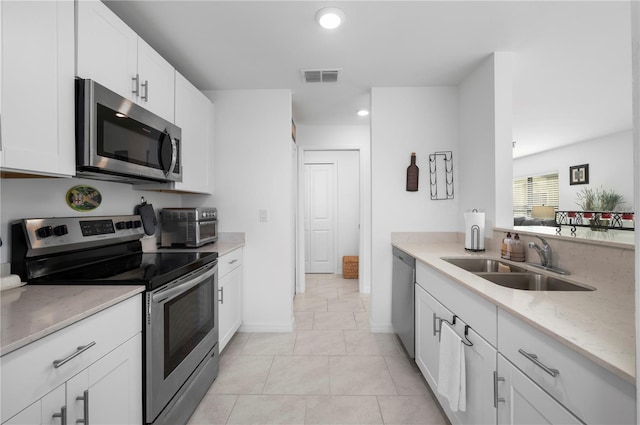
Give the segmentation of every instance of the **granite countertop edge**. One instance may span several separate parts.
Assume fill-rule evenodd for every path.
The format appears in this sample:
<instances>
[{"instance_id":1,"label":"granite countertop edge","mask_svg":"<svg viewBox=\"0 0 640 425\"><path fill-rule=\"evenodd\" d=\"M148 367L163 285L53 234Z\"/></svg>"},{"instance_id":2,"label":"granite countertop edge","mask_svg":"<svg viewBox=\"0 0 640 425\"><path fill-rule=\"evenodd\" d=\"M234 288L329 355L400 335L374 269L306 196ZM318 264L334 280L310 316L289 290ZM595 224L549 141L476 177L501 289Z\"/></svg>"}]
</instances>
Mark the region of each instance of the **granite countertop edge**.
<instances>
[{"instance_id":1,"label":"granite countertop edge","mask_svg":"<svg viewBox=\"0 0 640 425\"><path fill-rule=\"evenodd\" d=\"M635 386L636 379L635 360L635 352L634 311L633 304L618 295L604 284L595 291L563 293L555 292L522 291L501 287L442 260L443 257L465 257L470 256L500 259L499 253L490 251L475 253L465 251L462 243L452 242L448 243L392 241L392 245L446 276L528 324ZM604 313L622 314L626 320L618 321L591 320L585 316L597 317L598 314L585 315L585 311L578 306L569 307L575 300L589 300L584 297L592 297L587 304L591 306L600 304ZM562 308L562 318L545 312L554 308ZM528 308L535 303L546 305L547 310ZM579 278L569 276L570 280L584 284ZM620 322L628 324L622 331L619 327ZM614 346L621 339L625 340ZM590 281L587 286L593 286ZM575 332L581 328L582 332Z\"/></svg>"}]
</instances>

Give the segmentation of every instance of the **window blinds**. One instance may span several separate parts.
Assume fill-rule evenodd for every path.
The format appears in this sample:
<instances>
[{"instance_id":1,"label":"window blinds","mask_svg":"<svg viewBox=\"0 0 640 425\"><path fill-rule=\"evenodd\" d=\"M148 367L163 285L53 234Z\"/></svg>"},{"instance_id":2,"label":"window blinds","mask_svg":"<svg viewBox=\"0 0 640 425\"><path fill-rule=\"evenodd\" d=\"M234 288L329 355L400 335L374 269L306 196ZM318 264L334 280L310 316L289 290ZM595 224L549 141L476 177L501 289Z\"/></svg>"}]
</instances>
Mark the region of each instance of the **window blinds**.
<instances>
[{"instance_id":1,"label":"window blinds","mask_svg":"<svg viewBox=\"0 0 640 425\"><path fill-rule=\"evenodd\" d=\"M533 206L552 206L558 208L559 202L558 173L544 175L524 177L514 179L513 188L513 209L514 217L523 217L521 216L531 217L531 211Z\"/></svg>"}]
</instances>

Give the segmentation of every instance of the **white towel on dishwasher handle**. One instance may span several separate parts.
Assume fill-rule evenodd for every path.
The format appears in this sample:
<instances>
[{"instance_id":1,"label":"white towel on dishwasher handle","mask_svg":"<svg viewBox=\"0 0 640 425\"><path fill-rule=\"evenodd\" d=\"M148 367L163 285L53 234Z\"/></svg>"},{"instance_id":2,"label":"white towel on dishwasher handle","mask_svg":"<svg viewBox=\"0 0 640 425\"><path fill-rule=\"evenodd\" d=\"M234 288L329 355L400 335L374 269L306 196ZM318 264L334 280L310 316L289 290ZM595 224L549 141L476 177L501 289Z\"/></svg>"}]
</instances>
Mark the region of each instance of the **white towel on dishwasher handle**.
<instances>
[{"instance_id":1,"label":"white towel on dishwasher handle","mask_svg":"<svg viewBox=\"0 0 640 425\"><path fill-rule=\"evenodd\" d=\"M453 412L462 411L466 411L466 382L465 359L464 345L462 340L446 322L441 322L439 356L439 364L437 388L439 394L443 395L449 402L449 406Z\"/></svg>"}]
</instances>

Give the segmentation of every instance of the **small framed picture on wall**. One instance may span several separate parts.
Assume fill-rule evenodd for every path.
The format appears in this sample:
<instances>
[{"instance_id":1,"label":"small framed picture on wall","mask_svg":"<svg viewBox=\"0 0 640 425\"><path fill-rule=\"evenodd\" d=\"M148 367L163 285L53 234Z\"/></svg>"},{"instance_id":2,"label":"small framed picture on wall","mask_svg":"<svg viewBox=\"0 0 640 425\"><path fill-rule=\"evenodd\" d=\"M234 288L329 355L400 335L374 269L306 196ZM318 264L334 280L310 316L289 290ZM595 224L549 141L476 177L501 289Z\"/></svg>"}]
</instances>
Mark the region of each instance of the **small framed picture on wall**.
<instances>
[{"instance_id":1,"label":"small framed picture on wall","mask_svg":"<svg viewBox=\"0 0 640 425\"><path fill-rule=\"evenodd\" d=\"M574 185L587 184L589 183L589 164L581 164L583 165L570 166L570 185Z\"/></svg>"}]
</instances>

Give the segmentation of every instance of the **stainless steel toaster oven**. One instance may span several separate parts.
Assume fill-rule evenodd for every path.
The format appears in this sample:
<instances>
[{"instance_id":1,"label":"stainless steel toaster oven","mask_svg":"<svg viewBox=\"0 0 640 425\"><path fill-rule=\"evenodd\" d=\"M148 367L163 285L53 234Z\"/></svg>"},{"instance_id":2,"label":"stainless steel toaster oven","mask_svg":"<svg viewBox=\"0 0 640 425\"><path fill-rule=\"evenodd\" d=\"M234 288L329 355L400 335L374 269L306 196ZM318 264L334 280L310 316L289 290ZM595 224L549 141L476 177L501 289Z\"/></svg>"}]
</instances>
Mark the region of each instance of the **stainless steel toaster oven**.
<instances>
[{"instance_id":1,"label":"stainless steel toaster oven","mask_svg":"<svg viewBox=\"0 0 640 425\"><path fill-rule=\"evenodd\" d=\"M161 247L199 247L216 241L218 237L218 231L217 208L198 207L196 208L165 208L160 211L161 221Z\"/></svg>"}]
</instances>

